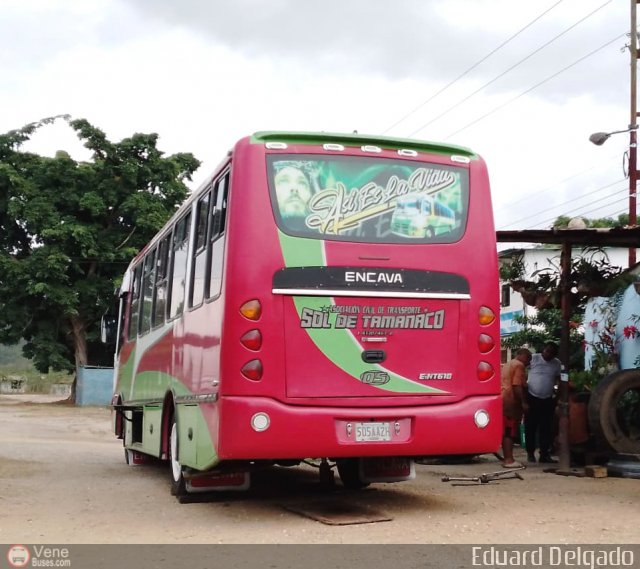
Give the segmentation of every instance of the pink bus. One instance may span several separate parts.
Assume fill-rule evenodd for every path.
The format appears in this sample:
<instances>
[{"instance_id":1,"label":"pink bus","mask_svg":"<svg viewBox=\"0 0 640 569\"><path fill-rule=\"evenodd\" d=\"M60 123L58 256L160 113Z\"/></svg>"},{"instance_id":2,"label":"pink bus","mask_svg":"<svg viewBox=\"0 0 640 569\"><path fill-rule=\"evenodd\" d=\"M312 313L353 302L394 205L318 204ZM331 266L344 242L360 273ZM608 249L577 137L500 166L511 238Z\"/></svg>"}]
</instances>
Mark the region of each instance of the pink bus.
<instances>
[{"instance_id":1,"label":"pink bus","mask_svg":"<svg viewBox=\"0 0 640 569\"><path fill-rule=\"evenodd\" d=\"M335 466L346 487L411 479L415 474L414 457L497 452L501 441L502 415L499 374L498 267L488 176L483 159L464 147L381 137L319 133L260 132L239 141L212 176L187 201L127 269L120 292L120 320L113 404L116 411L115 430L132 462L149 455L169 461L174 495L214 489L246 489L253 470L273 465L295 465L306 459L316 459L323 477ZM415 230L420 221L395 209L406 206L405 196L426 196L451 219L436 231Z\"/></svg>"}]
</instances>

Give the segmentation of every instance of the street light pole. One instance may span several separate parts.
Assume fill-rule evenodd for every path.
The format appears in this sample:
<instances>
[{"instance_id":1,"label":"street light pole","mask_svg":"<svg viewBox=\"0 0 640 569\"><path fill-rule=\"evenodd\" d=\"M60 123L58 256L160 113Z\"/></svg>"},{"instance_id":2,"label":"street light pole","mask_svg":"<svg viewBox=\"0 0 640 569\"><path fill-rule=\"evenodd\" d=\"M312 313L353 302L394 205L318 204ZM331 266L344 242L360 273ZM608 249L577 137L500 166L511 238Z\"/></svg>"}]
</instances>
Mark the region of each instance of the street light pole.
<instances>
[{"instance_id":1,"label":"street light pole","mask_svg":"<svg viewBox=\"0 0 640 569\"><path fill-rule=\"evenodd\" d=\"M637 8L640 0L630 0L631 6L630 15L630 41L629 45L630 57L630 122L627 129L610 132L595 132L588 138L593 144L601 146L611 135L629 131L630 139L628 155L629 202L628 226L633 228L637 226L636 196L637 184L639 176L637 168L637 134L638 126L637 121L638 117L637 106L637 73L638 51L637 16ZM630 268L636 264L636 247L630 247L628 251L628 263Z\"/></svg>"},{"instance_id":2,"label":"street light pole","mask_svg":"<svg viewBox=\"0 0 640 569\"><path fill-rule=\"evenodd\" d=\"M631 0L630 45L630 53L631 57L630 66L630 124L629 169L629 227L635 227L637 223L636 202L636 194L638 174L637 169L637 63L638 56L637 37L637 5L640 0ZM629 267L636 265L636 250L634 246L629 249Z\"/></svg>"}]
</instances>

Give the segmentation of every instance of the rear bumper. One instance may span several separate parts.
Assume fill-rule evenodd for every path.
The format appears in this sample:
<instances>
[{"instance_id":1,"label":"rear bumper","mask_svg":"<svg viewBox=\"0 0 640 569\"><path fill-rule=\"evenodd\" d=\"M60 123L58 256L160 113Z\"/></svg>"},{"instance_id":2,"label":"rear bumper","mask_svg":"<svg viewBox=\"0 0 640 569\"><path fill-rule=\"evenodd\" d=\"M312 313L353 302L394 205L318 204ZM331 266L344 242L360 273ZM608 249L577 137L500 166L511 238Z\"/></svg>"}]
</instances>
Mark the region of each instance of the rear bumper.
<instances>
[{"instance_id":1,"label":"rear bumper","mask_svg":"<svg viewBox=\"0 0 640 569\"><path fill-rule=\"evenodd\" d=\"M267 398L226 396L219 401L221 417L218 445L218 454L221 460L251 459L266 459L374 456L420 456L454 454L479 454L496 452L501 444L502 432L502 398L498 395L472 397L452 404L388 408L352 408L291 406ZM356 422L390 422L391 440L382 442L355 442ZM252 417L258 413L267 414L269 427L259 433L251 427ZM489 413L489 424L483 429L475 425L474 416L479 409Z\"/></svg>"}]
</instances>

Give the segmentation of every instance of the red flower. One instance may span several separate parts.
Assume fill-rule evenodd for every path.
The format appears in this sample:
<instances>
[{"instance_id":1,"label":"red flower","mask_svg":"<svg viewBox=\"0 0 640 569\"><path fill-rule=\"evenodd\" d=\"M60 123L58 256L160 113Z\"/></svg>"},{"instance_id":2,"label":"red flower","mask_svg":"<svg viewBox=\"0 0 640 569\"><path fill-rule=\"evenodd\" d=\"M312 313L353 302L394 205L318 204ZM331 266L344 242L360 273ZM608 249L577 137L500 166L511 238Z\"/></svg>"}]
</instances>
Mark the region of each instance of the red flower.
<instances>
[{"instance_id":1,"label":"red flower","mask_svg":"<svg viewBox=\"0 0 640 569\"><path fill-rule=\"evenodd\" d=\"M589 324L590 327L592 328L596 328L598 327L598 323L597 320L593 319Z\"/></svg>"},{"instance_id":2,"label":"red flower","mask_svg":"<svg viewBox=\"0 0 640 569\"><path fill-rule=\"evenodd\" d=\"M625 326L623 330L623 334L626 339L632 339L638 337L639 333L638 328L637 330L636 326L631 325L629 326Z\"/></svg>"}]
</instances>

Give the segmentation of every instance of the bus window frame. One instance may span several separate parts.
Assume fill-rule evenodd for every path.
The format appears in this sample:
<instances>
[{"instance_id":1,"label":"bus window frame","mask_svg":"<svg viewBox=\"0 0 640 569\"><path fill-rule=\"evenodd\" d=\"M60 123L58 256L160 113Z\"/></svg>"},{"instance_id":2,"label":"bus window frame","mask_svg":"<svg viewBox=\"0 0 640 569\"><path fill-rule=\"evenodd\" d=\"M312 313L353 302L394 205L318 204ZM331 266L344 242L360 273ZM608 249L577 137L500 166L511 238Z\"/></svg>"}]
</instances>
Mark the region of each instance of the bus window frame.
<instances>
[{"instance_id":1,"label":"bus window frame","mask_svg":"<svg viewBox=\"0 0 640 569\"><path fill-rule=\"evenodd\" d=\"M139 334L140 306L141 280L143 265L142 261L132 268L133 278L132 277L131 293L127 298L128 310L127 333L126 335L127 341L135 341ZM139 302L136 306L136 313L135 330L132 330L132 321L134 302Z\"/></svg>"},{"instance_id":2,"label":"bus window frame","mask_svg":"<svg viewBox=\"0 0 640 569\"><path fill-rule=\"evenodd\" d=\"M167 313L169 301L169 282L171 274L171 246L173 230L172 229L160 238L157 246L156 267L156 275L153 294L152 323L151 329L154 330L164 325L167 321ZM162 284L163 282L165 286L165 305L162 316L162 322L156 321L157 313L157 297L158 285ZM159 280L160 258L160 254L164 247L164 275Z\"/></svg>"},{"instance_id":3,"label":"bus window frame","mask_svg":"<svg viewBox=\"0 0 640 569\"><path fill-rule=\"evenodd\" d=\"M208 283L209 277L208 273L209 261L211 253L209 246L210 236L212 229L212 221L211 211L217 185L217 181L209 185L195 203L195 219L193 241L193 250L191 256L191 267L189 279L189 295L188 310L190 311L199 308L204 303L208 288ZM194 303L194 299L195 281L198 257L204 253L205 254L204 263L204 275L201 298L197 304ZM207 208L204 227L204 243L199 247L199 230L201 226L200 206L206 198L207 202Z\"/></svg>"},{"instance_id":4,"label":"bus window frame","mask_svg":"<svg viewBox=\"0 0 640 569\"><path fill-rule=\"evenodd\" d=\"M210 233L207 245L208 254L207 265L207 279L205 285L205 302L211 302L216 300L222 295L222 282L224 275L224 256L226 244L226 233L228 210L231 182L231 170L228 168L221 172L220 176L215 180L213 190L214 200L212 200L210 226ZM221 266L220 287L212 295L211 286L211 273L213 265L213 248L215 243L222 239L223 241L221 256ZM218 231L214 233L214 215L218 208L218 202L219 198L221 199L222 213Z\"/></svg>"},{"instance_id":5,"label":"bus window frame","mask_svg":"<svg viewBox=\"0 0 640 569\"><path fill-rule=\"evenodd\" d=\"M174 222L171 232L171 241L170 262L171 266L170 283L169 289L170 293L166 319L165 323L173 322L184 314L186 301L188 300L187 295L188 276L189 262L189 241L191 237L191 207L181 217ZM171 317L171 312L173 304L172 300L173 290L173 284L175 269L175 239L177 228L183 220L185 223L185 228L188 228L189 232L186 238L187 242L187 251L185 271L185 292L183 300L183 309Z\"/></svg>"},{"instance_id":6,"label":"bus window frame","mask_svg":"<svg viewBox=\"0 0 640 569\"><path fill-rule=\"evenodd\" d=\"M146 335L153 329L154 303L156 279L157 261L157 251L158 247L155 247L146 253L141 264L143 266L141 284L140 288L141 298L138 327L139 331L139 337ZM145 313L143 309L144 307L144 287L145 277L148 273L151 282L151 299L149 305L150 309L149 320L149 324L147 329L143 329L143 322ZM151 269L149 273L146 272L147 266L150 265Z\"/></svg>"}]
</instances>

